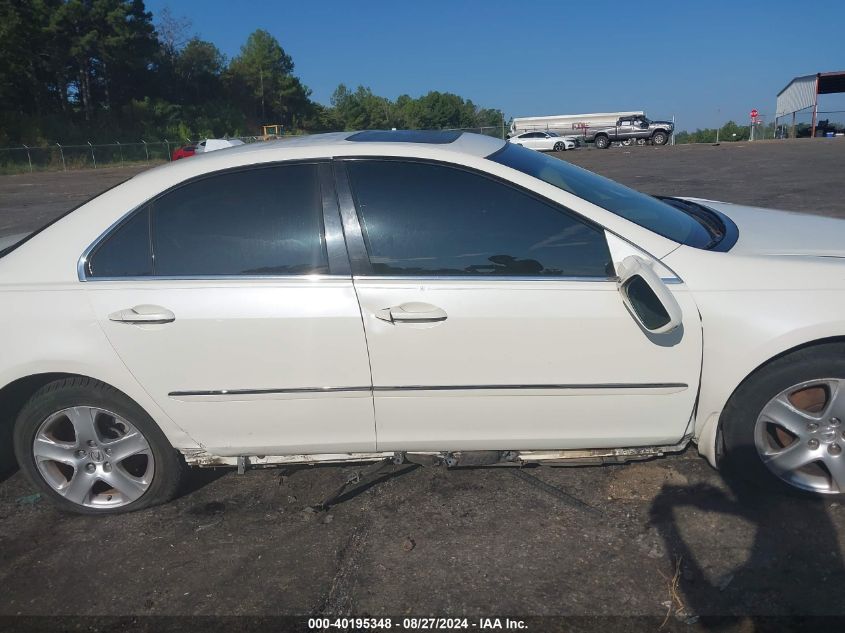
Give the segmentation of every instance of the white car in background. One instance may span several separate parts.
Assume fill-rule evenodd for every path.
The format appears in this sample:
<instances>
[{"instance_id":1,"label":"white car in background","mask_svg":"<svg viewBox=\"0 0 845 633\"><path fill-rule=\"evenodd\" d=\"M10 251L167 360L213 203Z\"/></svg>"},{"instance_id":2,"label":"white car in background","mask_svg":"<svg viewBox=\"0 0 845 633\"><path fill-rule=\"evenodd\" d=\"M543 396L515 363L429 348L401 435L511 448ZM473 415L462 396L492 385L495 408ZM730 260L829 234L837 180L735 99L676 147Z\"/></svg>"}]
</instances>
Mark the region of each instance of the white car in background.
<instances>
[{"instance_id":1,"label":"white car in background","mask_svg":"<svg viewBox=\"0 0 845 633\"><path fill-rule=\"evenodd\" d=\"M206 139L196 144L195 153L205 153L242 145L244 145L244 142L238 139Z\"/></svg>"},{"instance_id":2,"label":"white car in background","mask_svg":"<svg viewBox=\"0 0 845 633\"><path fill-rule=\"evenodd\" d=\"M64 509L95 515L138 509L172 498L185 465L262 467L275 464L391 460L461 465L618 463L683 450L691 440L708 460L766 485L841 496L845 486L845 221L694 199L653 198L549 156L485 136L452 132L370 131L309 136L236 148L196 161L180 161L141 173L0 252L0 395L4 424L14 424L14 447L20 467L36 488Z\"/></svg>"},{"instance_id":3,"label":"white car in background","mask_svg":"<svg viewBox=\"0 0 845 633\"><path fill-rule=\"evenodd\" d=\"M509 142L539 151L554 151L558 152L575 149L578 145L574 139L569 137L563 137L554 132L527 132L508 138Z\"/></svg>"}]
</instances>

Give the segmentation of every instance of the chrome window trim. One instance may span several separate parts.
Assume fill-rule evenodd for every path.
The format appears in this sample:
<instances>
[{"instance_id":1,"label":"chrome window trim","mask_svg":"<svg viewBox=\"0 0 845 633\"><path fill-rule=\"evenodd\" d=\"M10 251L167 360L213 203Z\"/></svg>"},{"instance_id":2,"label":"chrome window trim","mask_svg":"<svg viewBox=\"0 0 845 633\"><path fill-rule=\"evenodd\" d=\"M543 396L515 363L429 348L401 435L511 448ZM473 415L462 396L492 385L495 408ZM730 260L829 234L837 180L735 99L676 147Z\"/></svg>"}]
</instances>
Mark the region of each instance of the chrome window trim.
<instances>
[{"instance_id":1,"label":"chrome window trim","mask_svg":"<svg viewBox=\"0 0 845 633\"><path fill-rule=\"evenodd\" d=\"M410 275L406 276L396 275L389 276L369 275L355 275L352 280L357 281L377 282L382 281L431 281L435 282L446 281L504 281L508 282L521 281L569 282L618 283L620 277L558 276L522 276L474 275L414 276Z\"/></svg>"},{"instance_id":2,"label":"chrome window trim","mask_svg":"<svg viewBox=\"0 0 845 633\"><path fill-rule=\"evenodd\" d=\"M235 275L218 275L170 276L136 276L114 277L98 277L79 280L90 283L95 282L117 282L182 281L255 281L290 280L313 281L331 280L335 281L352 279L351 275L315 274L283 275Z\"/></svg>"},{"instance_id":3,"label":"chrome window trim","mask_svg":"<svg viewBox=\"0 0 845 633\"><path fill-rule=\"evenodd\" d=\"M325 387L242 389L219 390L192 390L174 391L167 394L171 397L235 395L253 395L352 392L454 391L493 390L573 390L652 389L686 389L690 386L685 383L666 383L616 383L554 384L507 384L467 385L421 385L387 386Z\"/></svg>"}]
</instances>

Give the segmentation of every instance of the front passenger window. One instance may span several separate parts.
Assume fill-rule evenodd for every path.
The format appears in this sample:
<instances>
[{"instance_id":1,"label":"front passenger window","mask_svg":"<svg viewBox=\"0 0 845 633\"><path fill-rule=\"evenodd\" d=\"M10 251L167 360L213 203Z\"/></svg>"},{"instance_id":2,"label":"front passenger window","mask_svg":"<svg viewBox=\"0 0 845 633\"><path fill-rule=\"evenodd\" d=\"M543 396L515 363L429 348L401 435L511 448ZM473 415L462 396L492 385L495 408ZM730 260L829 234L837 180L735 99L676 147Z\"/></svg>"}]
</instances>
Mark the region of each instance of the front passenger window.
<instances>
[{"instance_id":1,"label":"front passenger window","mask_svg":"<svg viewBox=\"0 0 845 633\"><path fill-rule=\"evenodd\" d=\"M503 182L460 168L428 163L393 160L352 160L347 163L371 265L376 275L437 276L597 277L605 278L614 274L605 238L602 231L552 203L543 201Z\"/></svg>"}]
</instances>

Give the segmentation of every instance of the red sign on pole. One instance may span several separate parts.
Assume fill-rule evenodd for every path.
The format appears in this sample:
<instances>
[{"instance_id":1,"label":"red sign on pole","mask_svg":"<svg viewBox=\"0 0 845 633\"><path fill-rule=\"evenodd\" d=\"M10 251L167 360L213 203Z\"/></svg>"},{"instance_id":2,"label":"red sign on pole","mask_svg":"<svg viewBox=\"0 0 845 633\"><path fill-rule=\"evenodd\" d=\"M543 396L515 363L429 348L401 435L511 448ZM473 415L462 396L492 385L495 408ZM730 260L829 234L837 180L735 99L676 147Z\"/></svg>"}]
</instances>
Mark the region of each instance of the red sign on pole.
<instances>
[{"instance_id":1,"label":"red sign on pole","mask_svg":"<svg viewBox=\"0 0 845 633\"><path fill-rule=\"evenodd\" d=\"M759 114L757 109L752 109L750 113L750 115L752 119L756 119L758 117L758 113Z\"/></svg>"}]
</instances>

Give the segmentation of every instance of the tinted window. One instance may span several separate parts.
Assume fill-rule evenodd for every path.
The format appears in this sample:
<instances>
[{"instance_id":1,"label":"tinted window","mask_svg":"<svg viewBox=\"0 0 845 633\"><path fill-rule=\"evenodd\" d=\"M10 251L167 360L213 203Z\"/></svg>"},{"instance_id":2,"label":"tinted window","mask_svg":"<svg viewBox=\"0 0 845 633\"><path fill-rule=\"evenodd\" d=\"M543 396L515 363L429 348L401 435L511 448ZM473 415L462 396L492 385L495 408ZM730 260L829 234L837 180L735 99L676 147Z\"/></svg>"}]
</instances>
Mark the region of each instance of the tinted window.
<instances>
[{"instance_id":1,"label":"tinted window","mask_svg":"<svg viewBox=\"0 0 845 633\"><path fill-rule=\"evenodd\" d=\"M145 208L118 227L114 233L95 250L88 260L88 276L101 278L147 276L152 274L152 263L150 247L149 218L149 208Z\"/></svg>"},{"instance_id":2,"label":"tinted window","mask_svg":"<svg viewBox=\"0 0 845 633\"><path fill-rule=\"evenodd\" d=\"M603 233L554 206L498 181L461 169L432 164L396 161L361 161L347 163L370 259L375 273L385 275L437 275L588 276L605 277L613 274Z\"/></svg>"},{"instance_id":3,"label":"tinted window","mask_svg":"<svg viewBox=\"0 0 845 633\"><path fill-rule=\"evenodd\" d=\"M658 200L564 161L508 143L505 148L490 156L489 159L537 178L599 206L658 234L680 243L699 248L707 248L712 242L712 236L703 225L682 211Z\"/></svg>"},{"instance_id":4,"label":"tinted window","mask_svg":"<svg viewBox=\"0 0 845 633\"><path fill-rule=\"evenodd\" d=\"M154 274L158 276L261 275L327 273L328 269L322 226L320 193L316 167L312 165L288 165L218 174L185 185L152 202L153 223Z\"/></svg>"}]
</instances>

